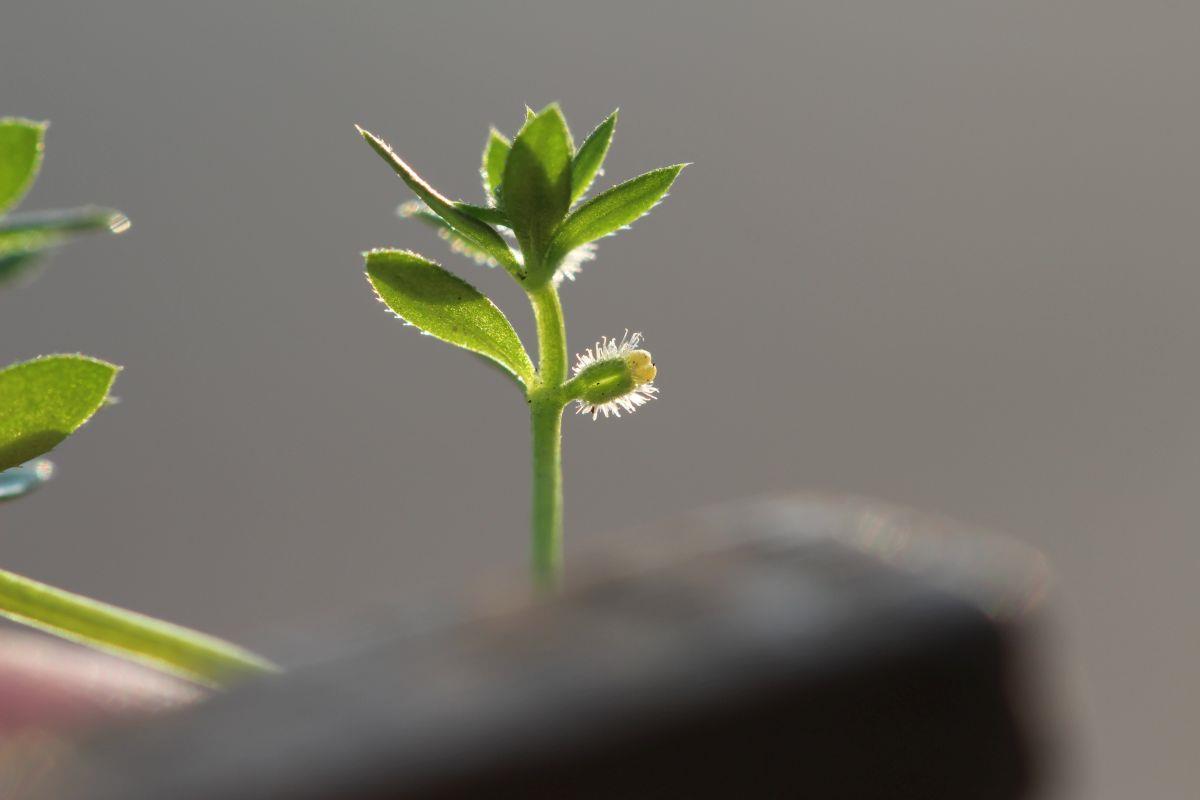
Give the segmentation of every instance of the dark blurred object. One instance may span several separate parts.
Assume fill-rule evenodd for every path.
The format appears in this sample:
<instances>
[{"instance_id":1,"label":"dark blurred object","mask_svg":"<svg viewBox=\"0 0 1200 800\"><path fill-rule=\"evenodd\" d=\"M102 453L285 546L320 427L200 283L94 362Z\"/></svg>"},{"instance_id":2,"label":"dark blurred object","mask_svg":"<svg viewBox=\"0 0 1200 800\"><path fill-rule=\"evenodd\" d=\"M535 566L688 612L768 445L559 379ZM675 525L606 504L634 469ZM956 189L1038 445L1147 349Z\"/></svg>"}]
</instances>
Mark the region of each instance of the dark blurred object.
<instances>
[{"instance_id":1,"label":"dark blurred object","mask_svg":"<svg viewBox=\"0 0 1200 800\"><path fill-rule=\"evenodd\" d=\"M90 800L185 800L522 797L595 798L688 797L943 798L1017 798L1031 795L1039 773L1030 705L1037 701L1022 667L1049 577L1039 556L1006 540L859 501L787 497L725 506L617 537L605 554L585 557L561 597L517 602L435 630L379 638L348 655L341 644L331 659L236 689L185 711L95 738L82 748L76 769L56 796Z\"/></svg>"}]
</instances>

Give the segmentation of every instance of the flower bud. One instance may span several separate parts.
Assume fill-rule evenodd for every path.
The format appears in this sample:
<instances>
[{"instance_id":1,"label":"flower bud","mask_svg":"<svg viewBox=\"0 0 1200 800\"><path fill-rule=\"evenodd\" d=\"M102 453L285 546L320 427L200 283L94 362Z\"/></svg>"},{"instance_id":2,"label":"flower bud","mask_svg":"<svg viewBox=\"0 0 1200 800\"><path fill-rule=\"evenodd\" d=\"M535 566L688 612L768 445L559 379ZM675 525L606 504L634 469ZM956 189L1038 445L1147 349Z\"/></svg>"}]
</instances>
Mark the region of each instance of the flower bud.
<instances>
[{"instance_id":1,"label":"flower bud","mask_svg":"<svg viewBox=\"0 0 1200 800\"><path fill-rule=\"evenodd\" d=\"M649 352L638 348L642 338L640 333L629 335L628 331L620 341L603 337L596 345L578 356L572 381L577 401L577 413L590 413L594 420L599 414L619 416L622 410L631 413L657 395L657 389L653 384L657 371Z\"/></svg>"}]
</instances>

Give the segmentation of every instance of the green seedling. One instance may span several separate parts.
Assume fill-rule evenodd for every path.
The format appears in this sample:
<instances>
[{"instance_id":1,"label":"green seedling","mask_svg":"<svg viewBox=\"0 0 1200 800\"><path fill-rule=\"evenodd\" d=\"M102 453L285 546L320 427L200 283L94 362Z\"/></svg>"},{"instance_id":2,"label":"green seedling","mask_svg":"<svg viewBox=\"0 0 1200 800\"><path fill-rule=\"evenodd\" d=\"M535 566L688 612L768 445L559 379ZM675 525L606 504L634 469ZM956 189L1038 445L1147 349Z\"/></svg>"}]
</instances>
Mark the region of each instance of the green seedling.
<instances>
[{"instance_id":1,"label":"green seedling","mask_svg":"<svg viewBox=\"0 0 1200 800\"><path fill-rule=\"evenodd\" d=\"M400 214L433 225L455 250L480 264L502 267L528 295L536 321L538 360L536 367L506 316L480 291L434 262L408 250L376 249L365 253L367 277L380 300L401 319L425 333L475 353L503 368L523 394L531 412L533 461L532 568L538 586L554 586L561 572L563 520L561 434L562 412L573 401L579 413L607 417L632 412L656 396L656 368L639 332L616 339L604 337L578 357L570 370L560 289L579 275L582 264L595 258L595 241L620 231L651 210L666 194L685 164L653 170L585 199L600 173L616 127L617 113L610 115L577 148L558 104L551 104L537 114L527 110L525 123L511 141L493 128L487 138L480 171L486 200L482 205L449 200L426 182L380 138L359 127L363 137L418 197L400 207Z\"/></svg>"}]
</instances>

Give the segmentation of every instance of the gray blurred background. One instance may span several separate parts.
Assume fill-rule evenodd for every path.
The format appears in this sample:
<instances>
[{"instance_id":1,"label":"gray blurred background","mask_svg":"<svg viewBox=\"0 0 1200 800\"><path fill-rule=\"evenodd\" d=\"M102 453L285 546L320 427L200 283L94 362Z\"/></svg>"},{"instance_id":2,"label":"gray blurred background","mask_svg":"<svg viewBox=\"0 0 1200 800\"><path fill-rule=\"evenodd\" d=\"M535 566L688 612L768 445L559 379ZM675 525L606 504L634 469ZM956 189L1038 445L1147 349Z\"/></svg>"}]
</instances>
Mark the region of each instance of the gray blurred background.
<instances>
[{"instance_id":1,"label":"gray blurred background","mask_svg":"<svg viewBox=\"0 0 1200 800\"><path fill-rule=\"evenodd\" d=\"M126 365L116 390L122 400L54 454L61 471L51 487L2 511L4 566L254 645L342 611L460 596L495 569L525 562L528 458L525 404L501 377L448 346L414 335L379 308L361 276L361 249L400 244L441 260L491 294L531 342L531 313L506 276L456 259L428 229L393 218L406 190L353 131L356 122L380 132L444 193L479 201L477 162L488 123L513 133L525 105L561 99L578 139L615 106L622 110L605 182L683 159L695 162L655 214L600 246L599 259L563 291L573 352L627 328L644 331L660 369L661 400L628 420L566 422L567 522L570 542L596 541L609 529L760 491L810 488L864 493L994 527L1044 549L1060 571L1062 633L1089 701L1081 716L1079 797L1188 797L1200 794L1200 638L1196 621L1200 374L1200 217L1200 5L1090 2L522 3L6 3L0 15L0 112L51 119L46 167L27 209L99 202L120 206L135 222L129 235L71 245L34 286L0 296L0 362L52 351L83 350Z\"/></svg>"}]
</instances>

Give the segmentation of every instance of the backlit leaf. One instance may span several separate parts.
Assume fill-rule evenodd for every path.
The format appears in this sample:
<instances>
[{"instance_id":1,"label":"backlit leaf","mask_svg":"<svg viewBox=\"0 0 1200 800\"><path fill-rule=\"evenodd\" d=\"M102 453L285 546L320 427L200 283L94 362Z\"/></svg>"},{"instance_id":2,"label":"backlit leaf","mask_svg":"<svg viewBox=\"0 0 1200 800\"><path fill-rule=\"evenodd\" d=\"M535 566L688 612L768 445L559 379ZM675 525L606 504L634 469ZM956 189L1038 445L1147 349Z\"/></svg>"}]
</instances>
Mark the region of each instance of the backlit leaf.
<instances>
[{"instance_id":1,"label":"backlit leaf","mask_svg":"<svg viewBox=\"0 0 1200 800\"><path fill-rule=\"evenodd\" d=\"M502 184L504 169L508 154L511 148L511 143L506 137L493 127L490 132L483 154L483 160L481 170L481 175L485 192L494 200L498 199L496 189Z\"/></svg>"},{"instance_id":2,"label":"backlit leaf","mask_svg":"<svg viewBox=\"0 0 1200 800\"><path fill-rule=\"evenodd\" d=\"M618 111L614 110L583 142L574 158L572 166L572 202L576 201L585 194L600 171L613 137Z\"/></svg>"},{"instance_id":3,"label":"backlit leaf","mask_svg":"<svg viewBox=\"0 0 1200 800\"><path fill-rule=\"evenodd\" d=\"M50 451L91 417L103 404L119 370L117 366L83 355L53 355L15 364L0 371L0 470L11 468Z\"/></svg>"},{"instance_id":4,"label":"backlit leaf","mask_svg":"<svg viewBox=\"0 0 1200 800\"><path fill-rule=\"evenodd\" d=\"M469 284L432 262L412 252L396 250L374 250L366 253L366 268L368 279L379 297L395 314L428 334L491 359L530 385L534 378L533 366L518 336L505 316L490 300Z\"/></svg>"},{"instance_id":5,"label":"backlit leaf","mask_svg":"<svg viewBox=\"0 0 1200 800\"><path fill-rule=\"evenodd\" d=\"M42 161L44 136L46 124L23 119L9 117L0 119L0 215L16 205L34 182Z\"/></svg>"},{"instance_id":6,"label":"backlit leaf","mask_svg":"<svg viewBox=\"0 0 1200 800\"><path fill-rule=\"evenodd\" d=\"M525 255L528 269L535 269L536 260L544 252L552 234L570 207L572 146L566 123L558 106L553 103L529 121L515 138L506 162L503 184L504 209Z\"/></svg>"},{"instance_id":7,"label":"backlit leaf","mask_svg":"<svg viewBox=\"0 0 1200 800\"><path fill-rule=\"evenodd\" d=\"M508 245L497 231L488 224L461 210L451 201L441 195L412 170L392 149L388 144L368 131L358 128L364 138L432 211L440 216L462 236L512 271L519 271L520 266Z\"/></svg>"},{"instance_id":8,"label":"backlit leaf","mask_svg":"<svg viewBox=\"0 0 1200 800\"><path fill-rule=\"evenodd\" d=\"M651 171L599 194L576 208L556 231L545 258L546 264L553 267L568 253L577 247L612 233L634 221L648 212L667 192L679 173L687 165L676 165Z\"/></svg>"}]
</instances>

